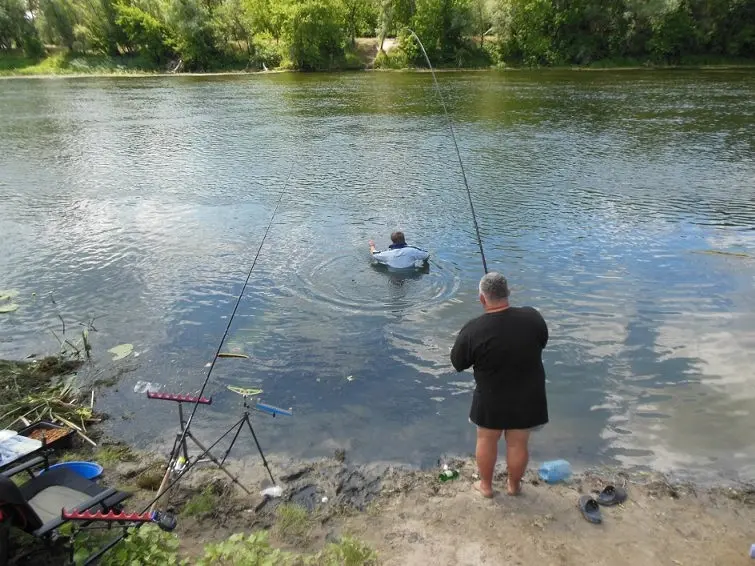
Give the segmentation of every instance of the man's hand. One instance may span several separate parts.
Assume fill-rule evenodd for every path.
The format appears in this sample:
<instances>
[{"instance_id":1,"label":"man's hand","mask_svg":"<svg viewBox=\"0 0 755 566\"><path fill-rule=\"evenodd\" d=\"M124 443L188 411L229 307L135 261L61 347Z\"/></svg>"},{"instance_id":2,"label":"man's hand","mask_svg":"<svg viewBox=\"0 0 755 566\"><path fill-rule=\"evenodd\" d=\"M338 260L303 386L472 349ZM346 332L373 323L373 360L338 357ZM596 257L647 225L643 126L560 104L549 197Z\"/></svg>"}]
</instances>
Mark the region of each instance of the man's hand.
<instances>
[{"instance_id":1,"label":"man's hand","mask_svg":"<svg viewBox=\"0 0 755 566\"><path fill-rule=\"evenodd\" d=\"M375 244L373 240L369 240L368 245L369 243L370 252L374 254L376 250Z\"/></svg>"}]
</instances>

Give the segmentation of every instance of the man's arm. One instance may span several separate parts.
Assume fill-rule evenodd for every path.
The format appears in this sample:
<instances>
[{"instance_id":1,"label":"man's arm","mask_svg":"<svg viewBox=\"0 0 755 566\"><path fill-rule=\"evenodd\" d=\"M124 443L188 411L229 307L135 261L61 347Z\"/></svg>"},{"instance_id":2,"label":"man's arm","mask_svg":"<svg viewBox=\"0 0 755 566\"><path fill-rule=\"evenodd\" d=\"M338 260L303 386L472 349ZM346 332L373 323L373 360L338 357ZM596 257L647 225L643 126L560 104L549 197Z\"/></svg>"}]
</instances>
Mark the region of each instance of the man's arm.
<instances>
[{"instance_id":1,"label":"man's arm","mask_svg":"<svg viewBox=\"0 0 755 566\"><path fill-rule=\"evenodd\" d=\"M384 255L384 251L379 251L375 248L374 241L370 240L369 242L370 250L372 256L378 263L386 265L389 264L388 258Z\"/></svg>"},{"instance_id":2,"label":"man's arm","mask_svg":"<svg viewBox=\"0 0 755 566\"><path fill-rule=\"evenodd\" d=\"M451 352L451 362L458 373L471 367L473 362L471 348L471 342L465 327L459 332Z\"/></svg>"}]
</instances>

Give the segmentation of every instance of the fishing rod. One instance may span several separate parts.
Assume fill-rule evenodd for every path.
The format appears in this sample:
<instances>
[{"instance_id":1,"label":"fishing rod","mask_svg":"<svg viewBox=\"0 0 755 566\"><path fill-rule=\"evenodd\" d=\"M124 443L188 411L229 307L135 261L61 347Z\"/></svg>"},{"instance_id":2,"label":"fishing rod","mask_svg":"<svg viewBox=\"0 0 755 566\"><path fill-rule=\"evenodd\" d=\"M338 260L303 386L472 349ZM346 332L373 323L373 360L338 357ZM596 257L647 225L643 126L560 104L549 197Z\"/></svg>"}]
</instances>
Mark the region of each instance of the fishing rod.
<instances>
[{"instance_id":1,"label":"fishing rod","mask_svg":"<svg viewBox=\"0 0 755 566\"><path fill-rule=\"evenodd\" d=\"M448 123L461 171L468 198L475 230L477 241L480 251L485 274L488 274L488 268L474 206L470 189L468 184L462 159L455 134L452 121L449 114L432 65L424 47L420 39L412 29L405 27L416 40L420 47L432 75L435 87Z\"/></svg>"},{"instance_id":2,"label":"fishing rod","mask_svg":"<svg viewBox=\"0 0 755 566\"><path fill-rule=\"evenodd\" d=\"M276 204L254 258L227 324L223 335L213 358L205 379L196 400L193 404L193 408L191 413L182 432L178 445L182 444L188 431L201 400L225 341L227 337L232 323L238 309L239 305L257 262L282 200L285 193L294 168L294 162L291 167L281 190Z\"/></svg>"},{"instance_id":3,"label":"fishing rod","mask_svg":"<svg viewBox=\"0 0 755 566\"><path fill-rule=\"evenodd\" d=\"M245 280L218 346L213 357L208 371L199 393L193 403L193 408L185 425L182 420L181 432L177 439L171 454L165 476L156 496L147 508L152 506L184 475L183 473L165 489L169 476L171 466L185 444L185 439L190 433L190 427L199 405L202 403L204 393L222 349L243 296L275 218L285 193L294 168L293 162L278 197L276 204ZM186 466L185 473L193 466Z\"/></svg>"}]
</instances>

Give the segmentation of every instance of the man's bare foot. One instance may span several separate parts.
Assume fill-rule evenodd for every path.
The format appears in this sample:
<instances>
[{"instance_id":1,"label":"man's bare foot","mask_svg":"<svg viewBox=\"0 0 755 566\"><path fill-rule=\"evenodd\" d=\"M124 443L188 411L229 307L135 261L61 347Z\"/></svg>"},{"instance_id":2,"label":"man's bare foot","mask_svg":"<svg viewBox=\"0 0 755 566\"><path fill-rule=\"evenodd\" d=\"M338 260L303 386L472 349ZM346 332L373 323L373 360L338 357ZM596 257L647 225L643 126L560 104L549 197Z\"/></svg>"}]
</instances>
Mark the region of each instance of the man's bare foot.
<instances>
[{"instance_id":1,"label":"man's bare foot","mask_svg":"<svg viewBox=\"0 0 755 566\"><path fill-rule=\"evenodd\" d=\"M494 494L493 490L483 490L483 489L481 485L481 481L478 481L474 483L474 487L483 497L488 498L493 498Z\"/></svg>"},{"instance_id":2,"label":"man's bare foot","mask_svg":"<svg viewBox=\"0 0 755 566\"><path fill-rule=\"evenodd\" d=\"M512 486L511 480L507 480L507 494L510 496L516 496L521 494L521 483L519 483L516 487Z\"/></svg>"}]
</instances>

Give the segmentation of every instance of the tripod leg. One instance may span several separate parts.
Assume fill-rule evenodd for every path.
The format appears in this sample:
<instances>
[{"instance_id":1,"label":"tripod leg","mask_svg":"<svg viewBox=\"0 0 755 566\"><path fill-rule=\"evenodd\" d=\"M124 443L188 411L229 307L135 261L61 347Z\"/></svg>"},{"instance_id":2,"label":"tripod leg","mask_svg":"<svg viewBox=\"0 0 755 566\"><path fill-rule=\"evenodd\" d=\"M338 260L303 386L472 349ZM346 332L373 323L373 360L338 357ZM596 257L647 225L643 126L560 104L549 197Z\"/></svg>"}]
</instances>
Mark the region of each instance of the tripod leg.
<instances>
[{"instance_id":1,"label":"tripod leg","mask_svg":"<svg viewBox=\"0 0 755 566\"><path fill-rule=\"evenodd\" d=\"M210 459L214 463L236 484L240 487L249 495L251 495L251 493L244 485L240 483L238 479L231 474L206 448L195 438L191 432L187 432L187 436L189 436L192 440ZM239 430L243 427L243 421L239 425Z\"/></svg>"},{"instance_id":2,"label":"tripod leg","mask_svg":"<svg viewBox=\"0 0 755 566\"><path fill-rule=\"evenodd\" d=\"M240 424L229 446L220 463L222 466L230 453L243 427L243 423L240 423Z\"/></svg>"},{"instance_id":3,"label":"tripod leg","mask_svg":"<svg viewBox=\"0 0 755 566\"><path fill-rule=\"evenodd\" d=\"M147 505L141 513L145 512L149 509L152 513L158 500L181 480L205 454L211 450L216 446L229 434L238 426L242 426L244 421L243 417L235 423L212 444L208 450L197 456L195 460L190 460L184 468L179 472L177 477L173 481L166 485L165 484L167 478L168 480L170 468L167 469L166 475L157 494L150 504Z\"/></svg>"},{"instance_id":4,"label":"tripod leg","mask_svg":"<svg viewBox=\"0 0 755 566\"><path fill-rule=\"evenodd\" d=\"M269 466L266 460L261 447L259 443L249 417L248 413L245 415L243 420L245 420L251 432L261 457L264 465L273 484L273 485L277 485L275 481Z\"/></svg>"}]
</instances>

